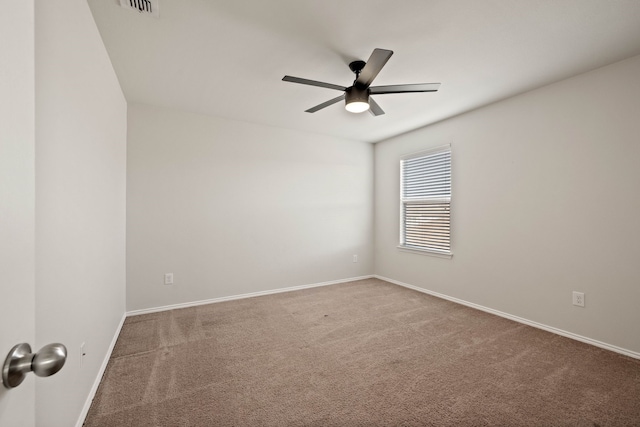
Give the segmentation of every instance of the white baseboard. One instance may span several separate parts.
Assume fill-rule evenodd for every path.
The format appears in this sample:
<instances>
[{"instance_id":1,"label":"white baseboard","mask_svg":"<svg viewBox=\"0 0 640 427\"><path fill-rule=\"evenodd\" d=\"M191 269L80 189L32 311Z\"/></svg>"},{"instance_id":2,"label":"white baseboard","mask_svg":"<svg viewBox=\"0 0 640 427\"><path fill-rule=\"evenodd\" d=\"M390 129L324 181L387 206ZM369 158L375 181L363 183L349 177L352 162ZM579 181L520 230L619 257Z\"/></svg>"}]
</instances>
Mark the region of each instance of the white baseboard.
<instances>
[{"instance_id":1,"label":"white baseboard","mask_svg":"<svg viewBox=\"0 0 640 427\"><path fill-rule=\"evenodd\" d=\"M530 326L572 339L621 354L627 356L640 360L640 353L626 349L576 334L563 330L513 315L496 310L453 297L388 278L378 275L374 275L373 277L407 288L414 290L476 309L505 318Z\"/></svg>"},{"instance_id":2,"label":"white baseboard","mask_svg":"<svg viewBox=\"0 0 640 427\"><path fill-rule=\"evenodd\" d=\"M289 287L243 294L184 303L130 311L126 313L126 316L133 316L152 313L197 306L234 300L254 297L274 294L299 290L311 288L331 285L348 282L366 279L373 278L373 275L368 275L312 284Z\"/></svg>"},{"instance_id":3,"label":"white baseboard","mask_svg":"<svg viewBox=\"0 0 640 427\"><path fill-rule=\"evenodd\" d=\"M84 406L76 423L76 427L82 427L101 381L118 338L127 315L124 313L117 327L101 366L99 370L93 385L90 391Z\"/></svg>"}]
</instances>

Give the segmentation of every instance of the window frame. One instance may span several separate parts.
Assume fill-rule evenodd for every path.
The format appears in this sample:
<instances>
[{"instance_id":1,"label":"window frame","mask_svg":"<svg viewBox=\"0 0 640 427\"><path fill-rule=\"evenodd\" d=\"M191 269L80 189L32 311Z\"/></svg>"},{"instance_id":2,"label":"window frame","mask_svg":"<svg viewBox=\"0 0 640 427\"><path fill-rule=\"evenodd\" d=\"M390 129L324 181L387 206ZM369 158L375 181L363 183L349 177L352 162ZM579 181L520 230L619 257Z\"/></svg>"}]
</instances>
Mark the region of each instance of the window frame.
<instances>
[{"instance_id":1,"label":"window frame","mask_svg":"<svg viewBox=\"0 0 640 427\"><path fill-rule=\"evenodd\" d=\"M405 155L401 157L399 163L400 171L399 176L400 180L399 185L399 243L397 248L402 251L409 252L438 257L451 259L453 255L452 248L451 217L452 195L452 173L451 169L452 157L452 150L451 143L426 150ZM430 248L422 248L405 244L406 237L405 228L406 224L405 211L405 205L418 203L427 204L448 204L449 234L448 244L449 250L447 251ZM429 156L445 152L449 152L450 167L449 174L449 182L450 184L448 197L426 197L418 199L404 197L404 162L408 160Z\"/></svg>"}]
</instances>

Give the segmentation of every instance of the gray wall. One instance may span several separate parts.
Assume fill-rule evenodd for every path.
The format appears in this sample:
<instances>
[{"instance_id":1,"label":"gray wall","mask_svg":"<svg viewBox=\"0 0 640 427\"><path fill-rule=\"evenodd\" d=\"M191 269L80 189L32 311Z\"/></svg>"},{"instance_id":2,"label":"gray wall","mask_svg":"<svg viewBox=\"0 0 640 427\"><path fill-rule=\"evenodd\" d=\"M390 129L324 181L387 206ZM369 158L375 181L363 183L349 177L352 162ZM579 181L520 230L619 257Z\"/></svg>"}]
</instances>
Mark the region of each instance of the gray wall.
<instances>
[{"instance_id":1,"label":"gray wall","mask_svg":"<svg viewBox=\"0 0 640 427\"><path fill-rule=\"evenodd\" d=\"M373 147L369 144L141 105L129 105L127 201L127 310L136 310L368 275L372 273L373 223ZM174 273L174 286L163 286L163 274ZM353 254L359 255L359 263L352 263Z\"/></svg>"},{"instance_id":2,"label":"gray wall","mask_svg":"<svg viewBox=\"0 0 640 427\"><path fill-rule=\"evenodd\" d=\"M640 56L538 89L375 145L375 271L379 275L640 353L640 311L637 306L640 295L640 144ZM452 143L452 260L402 252L397 249L399 221L399 156L447 143ZM573 290L586 292L586 308L572 306Z\"/></svg>"},{"instance_id":3,"label":"gray wall","mask_svg":"<svg viewBox=\"0 0 640 427\"><path fill-rule=\"evenodd\" d=\"M36 2L35 61L36 105L36 349L49 342L63 342L70 351L66 365L57 375L36 382L36 422L38 426L57 427L74 426L82 410L125 310L126 112L126 103L87 4L85 0L49 0ZM86 343L84 366L80 367L80 345Z\"/></svg>"}]
</instances>

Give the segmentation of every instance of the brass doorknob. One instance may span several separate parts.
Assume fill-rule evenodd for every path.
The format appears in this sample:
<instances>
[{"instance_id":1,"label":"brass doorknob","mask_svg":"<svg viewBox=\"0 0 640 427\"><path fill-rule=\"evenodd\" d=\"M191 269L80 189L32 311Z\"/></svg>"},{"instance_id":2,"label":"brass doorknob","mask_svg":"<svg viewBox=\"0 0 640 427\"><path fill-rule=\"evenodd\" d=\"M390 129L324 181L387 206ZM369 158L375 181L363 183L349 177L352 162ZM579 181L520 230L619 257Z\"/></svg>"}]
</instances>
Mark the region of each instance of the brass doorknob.
<instances>
[{"instance_id":1,"label":"brass doorknob","mask_svg":"<svg viewBox=\"0 0 640 427\"><path fill-rule=\"evenodd\" d=\"M4 386L9 389L14 388L22 383L27 373L32 372L36 375L42 377L50 376L56 373L64 366L67 355L67 348L62 344L56 343L47 345L35 353L31 353L31 346L24 342L13 347L5 360L2 371L2 381Z\"/></svg>"}]
</instances>

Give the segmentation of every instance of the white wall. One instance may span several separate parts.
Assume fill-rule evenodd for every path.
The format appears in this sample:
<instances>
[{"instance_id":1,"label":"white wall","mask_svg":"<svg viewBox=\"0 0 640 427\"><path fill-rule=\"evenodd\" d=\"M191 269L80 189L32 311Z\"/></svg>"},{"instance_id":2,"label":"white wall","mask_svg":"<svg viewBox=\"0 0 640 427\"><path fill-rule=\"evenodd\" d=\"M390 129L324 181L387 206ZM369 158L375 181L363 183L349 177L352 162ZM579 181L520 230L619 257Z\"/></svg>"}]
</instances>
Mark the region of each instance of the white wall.
<instances>
[{"instance_id":1,"label":"white wall","mask_svg":"<svg viewBox=\"0 0 640 427\"><path fill-rule=\"evenodd\" d=\"M34 235L35 195L34 68L34 43L33 0L26 0L17 2L2 2L2 11L0 15L0 92L0 269L3 278L0 284L0 363L4 363L4 358L14 345L24 342L33 344L34 334L34 276L35 250ZM0 384L0 426L25 427L34 425L34 380L31 375L19 387L9 390Z\"/></svg>"},{"instance_id":2,"label":"white wall","mask_svg":"<svg viewBox=\"0 0 640 427\"><path fill-rule=\"evenodd\" d=\"M514 315L640 353L640 309L640 190L640 57L635 57L495 104L375 145L375 217L376 221L375 268L379 275ZM452 236L453 259L449 260L398 251L399 197L399 156L451 142L453 167ZM586 308L573 307L571 295L573 290L586 292Z\"/></svg>"},{"instance_id":3,"label":"white wall","mask_svg":"<svg viewBox=\"0 0 640 427\"><path fill-rule=\"evenodd\" d=\"M126 128L126 103L87 4L85 0L49 0L36 2L36 312L36 349L50 342L63 342L70 352L65 366L57 375L36 381L36 421L38 426L67 427L76 423L125 310ZM81 369L79 351L81 342L86 342L87 354Z\"/></svg>"},{"instance_id":4,"label":"white wall","mask_svg":"<svg viewBox=\"0 0 640 427\"><path fill-rule=\"evenodd\" d=\"M132 310L148 308L355 277L372 273L373 147L369 144L141 105L129 105L127 209L127 309ZM163 274L174 272L175 285L163 286ZM359 254L359 263L352 263L352 254Z\"/></svg>"}]
</instances>

